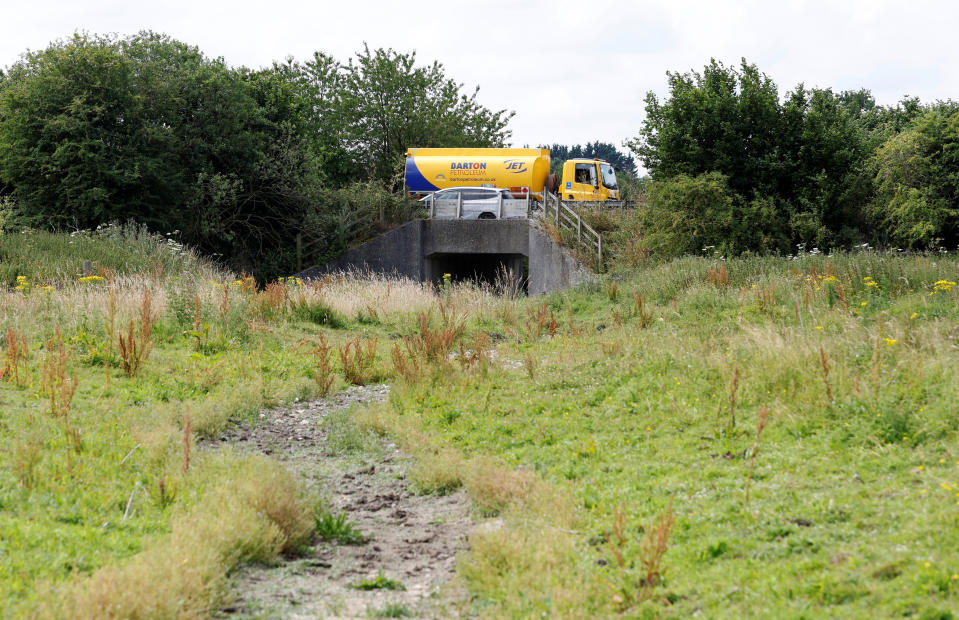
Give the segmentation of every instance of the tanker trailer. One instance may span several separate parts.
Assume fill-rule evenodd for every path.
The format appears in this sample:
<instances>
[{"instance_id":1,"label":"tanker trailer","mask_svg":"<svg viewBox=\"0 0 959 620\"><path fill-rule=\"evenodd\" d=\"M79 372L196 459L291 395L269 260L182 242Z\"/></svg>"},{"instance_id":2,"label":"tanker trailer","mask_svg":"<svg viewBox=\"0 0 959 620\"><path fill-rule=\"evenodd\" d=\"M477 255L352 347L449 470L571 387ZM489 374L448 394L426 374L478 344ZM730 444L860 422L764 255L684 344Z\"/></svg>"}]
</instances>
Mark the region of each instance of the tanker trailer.
<instances>
[{"instance_id":1,"label":"tanker trailer","mask_svg":"<svg viewBox=\"0 0 959 620\"><path fill-rule=\"evenodd\" d=\"M550 157L548 149L514 148L409 148L406 154L406 166L405 181L408 193L419 196L442 189L457 187L486 187L507 189L518 198L530 196L542 199L545 182L550 173Z\"/></svg>"},{"instance_id":2,"label":"tanker trailer","mask_svg":"<svg viewBox=\"0 0 959 620\"><path fill-rule=\"evenodd\" d=\"M517 198L529 197L543 200L544 188L559 193L563 200L582 202L601 202L607 204L620 199L614 168L607 162L597 159L574 159L564 162L562 181L557 183L555 177L550 175L550 149L514 148L409 148L406 154L405 184L410 195L420 196L446 188L475 186L507 189Z\"/></svg>"}]
</instances>

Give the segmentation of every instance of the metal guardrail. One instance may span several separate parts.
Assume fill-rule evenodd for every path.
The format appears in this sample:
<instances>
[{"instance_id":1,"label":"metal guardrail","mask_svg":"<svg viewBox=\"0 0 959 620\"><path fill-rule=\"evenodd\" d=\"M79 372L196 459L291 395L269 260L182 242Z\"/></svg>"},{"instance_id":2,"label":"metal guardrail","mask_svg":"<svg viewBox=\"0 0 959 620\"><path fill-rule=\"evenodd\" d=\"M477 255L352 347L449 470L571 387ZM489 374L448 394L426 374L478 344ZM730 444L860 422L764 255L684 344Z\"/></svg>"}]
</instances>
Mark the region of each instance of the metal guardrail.
<instances>
[{"instance_id":1,"label":"metal guardrail","mask_svg":"<svg viewBox=\"0 0 959 620\"><path fill-rule=\"evenodd\" d=\"M597 259L597 271L602 271L602 236L591 227L572 209L563 203L559 197L547 192L546 198L543 202L543 217L545 221L552 222L559 231L566 230L576 233L577 242L591 253L595 252Z\"/></svg>"},{"instance_id":2,"label":"metal guardrail","mask_svg":"<svg viewBox=\"0 0 959 620\"><path fill-rule=\"evenodd\" d=\"M500 195L495 206L485 203L481 209L470 204L470 200L466 200L466 209L474 212L495 211L497 219L527 219L530 207L530 200L528 196L523 199L505 199ZM464 215L464 201L461 194L455 199L434 199L430 201L430 218L442 218L461 219Z\"/></svg>"}]
</instances>

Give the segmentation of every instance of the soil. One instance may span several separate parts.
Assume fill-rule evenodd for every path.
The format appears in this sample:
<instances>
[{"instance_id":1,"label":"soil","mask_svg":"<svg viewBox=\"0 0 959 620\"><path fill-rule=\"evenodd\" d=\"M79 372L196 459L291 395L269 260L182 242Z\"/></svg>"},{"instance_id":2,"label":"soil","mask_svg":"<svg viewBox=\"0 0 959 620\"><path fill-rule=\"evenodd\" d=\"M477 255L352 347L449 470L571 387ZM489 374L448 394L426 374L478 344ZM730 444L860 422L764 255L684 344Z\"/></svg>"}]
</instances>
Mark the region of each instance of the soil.
<instances>
[{"instance_id":1,"label":"soil","mask_svg":"<svg viewBox=\"0 0 959 620\"><path fill-rule=\"evenodd\" d=\"M411 493L406 477L412 460L392 442L358 430L345 412L353 406L385 400L389 391L388 385L354 387L318 401L299 403L261 413L256 424L237 424L218 440L239 450L259 451L280 461L309 488L318 492L334 515L343 514L366 537L366 543L353 545L317 540L306 553L283 561L277 566L249 566L235 573L232 602L217 615L222 617L315 618L417 617L454 618L464 595L453 581L456 555L466 549L466 537L472 526L469 500L463 492L442 496ZM376 580L379 575L397 584L400 589L356 589L361 582Z\"/></svg>"}]
</instances>

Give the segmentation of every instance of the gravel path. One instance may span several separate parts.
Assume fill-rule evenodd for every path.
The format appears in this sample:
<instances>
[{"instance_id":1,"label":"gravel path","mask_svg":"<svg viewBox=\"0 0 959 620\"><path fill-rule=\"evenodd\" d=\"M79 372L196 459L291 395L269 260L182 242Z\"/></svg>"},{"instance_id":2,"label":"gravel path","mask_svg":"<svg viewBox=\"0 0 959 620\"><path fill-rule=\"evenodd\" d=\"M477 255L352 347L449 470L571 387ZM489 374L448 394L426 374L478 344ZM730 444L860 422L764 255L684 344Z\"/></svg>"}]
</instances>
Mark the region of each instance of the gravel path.
<instances>
[{"instance_id":1,"label":"gravel path","mask_svg":"<svg viewBox=\"0 0 959 620\"><path fill-rule=\"evenodd\" d=\"M255 425L236 425L218 440L242 450L255 450L275 457L307 485L325 497L334 514L344 514L368 540L361 546L317 541L307 553L273 567L249 566L236 573L233 603L218 615L234 617L304 618L363 618L380 616L446 618L458 616L456 602L463 594L450 582L454 575L456 554L466 549L466 537L472 525L468 499L463 492L444 496L411 494L406 478L412 460L390 441L357 430L346 413L352 406L382 401L388 396L388 385L354 387L324 399L263 412ZM376 580L380 575L403 588L362 590L355 587L362 582Z\"/></svg>"}]
</instances>

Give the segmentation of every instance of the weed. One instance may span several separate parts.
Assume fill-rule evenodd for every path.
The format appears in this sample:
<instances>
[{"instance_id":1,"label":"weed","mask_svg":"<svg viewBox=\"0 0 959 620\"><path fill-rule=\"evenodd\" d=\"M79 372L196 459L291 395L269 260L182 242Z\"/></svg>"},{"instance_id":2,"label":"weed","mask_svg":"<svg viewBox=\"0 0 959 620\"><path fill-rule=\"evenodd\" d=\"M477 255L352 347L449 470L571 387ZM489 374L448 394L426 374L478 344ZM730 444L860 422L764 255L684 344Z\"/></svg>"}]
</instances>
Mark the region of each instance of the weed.
<instances>
[{"instance_id":1,"label":"weed","mask_svg":"<svg viewBox=\"0 0 959 620\"><path fill-rule=\"evenodd\" d=\"M523 289L523 282L512 269L508 268L505 264L500 264L496 271L495 277L492 286L493 293L507 299L516 299Z\"/></svg>"},{"instance_id":2,"label":"weed","mask_svg":"<svg viewBox=\"0 0 959 620\"><path fill-rule=\"evenodd\" d=\"M720 288L729 286L730 282L727 270L725 265L721 265L718 271L714 268L710 268L707 272L707 282L714 287Z\"/></svg>"},{"instance_id":3,"label":"weed","mask_svg":"<svg viewBox=\"0 0 959 620\"><path fill-rule=\"evenodd\" d=\"M604 353L608 357L617 357L621 355L623 348L623 343L619 339L611 342L602 342L601 347Z\"/></svg>"},{"instance_id":4,"label":"weed","mask_svg":"<svg viewBox=\"0 0 959 620\"><path fill-rule=\"evenodd\" d=\"M391 353L391 358L395 375L399 376L407 382L412 383L418 381L422 376L420 366L414 355L408 353L409 349L405 352L398 344L394 344Z\"/></svg>"},{"instance_id":5,"label":"weed","mask_svg":"<svg viewBox=\"0 0 959 620\"><path fill-rule=\"evenodd\" d=\"M464 484L474 502L488 515L496 515L511 505L523 503L533 492L537 481L534 473L525 469L507 470L488 457L478 457L469 462L464 475Z\"/></svg>"},{"instance_id":6,"label":"weed","mask_svg":"<svg viewBox=\"0 0 959 620\"><path fill-rule=\"evenodd\" d=\"M389 618L394 618L411 617L414 613L407 607L398 603L390 603L381 609L375 611L374 614L376 617Z\"/></svg>"},{"instance_id":7,"label":"weed","mask_svg":"<svg viewBox=\"0 0 959 620\"><path fill-rule=\"evenodd\" d=\"M345 409L339 409L331 412L323 418L322 426L327 436L327 449L336 454L346 454L360 452L375 453L379 445L370 432L359 427L354 421L350 412Z\"/></svg>"},{"instance_id":8,"label":"weed","mask_svg":"<svg viewBox=\"0 0 959 620\"><path fill-rule=\"evenodd\" d=\"M756 299L759 310L764 313L771 313L777 304L777 298L775 285L764 285L757 289L755 292Z\"/></svg>"},{"instance_id":9,"label":"weed","mask_svg":"<svg viewBox=\"0 0 959 620\"><path fill-rule=\"evenodd\" d=\"M605 283L605 290L607 297L610 302L614 302L618 301L619 295L619 287L617 282L615 280Z\"/></svg>"},{"instance_id":10,"label":"weed","mask_svg":"<svg viewBox=\"0 0 959 620\"><path fill-rule=\"evenodd\" d=\"M469 369L478 369L481 375L485 376L489 369L491 349L491 343L489 335L484 332L475 332L471 350L467 350L464 345L460 342L459 354L457 358L464 370Z\"/></svg>"},{"instance_id":11,"label":"weed","mask_svg":"<svg viewBox=\"0 0 959 620\"><path fill-rule=\"evenodd\" d=\"M9 451L11 456L11 467L18 484L28 489L32 489L37 481L36 474L36 469L42 460L43 437L39 431L34 429L16 441Z\"/></svg>"},{"instance_id":12,"label":"weed","mask_svg":"<svg viewBox=\"0 0 959 620\"><path fill-rule=\"evenodd\" d=\"M440 303L441 325L435 329L431 328L429 314L423 312L417 313L418 332L404 337L404 344L410 357L417 358L430 363L446 363L456 341L463 333L465 329L465 322L463 317L457 316L453 308Z\"/></svg>"},{"instance_id":13,"label":"weed","mask_svg":"<svg viewBox=\"0 0 959 620\"><path fill-rule=\"evenodd\" d=\"M105 322L105 326L108 343L108 352L112 357L113 349L114 336L116 328L115 322L117 310L117 296L115 284L111 282L109 289L108 295L107 312Z\"/></svg>"},{"instance_id":14,"label":"weed","mask_svg":"<svg viewBox=\"0 0 959 620\"><path fill-rule=\"evenodd\" d=\"M650 597L652 589L662 581L665 572L663 561L675 521L671 499L667 509L658 515L652 524L644 530L644 534L639 544L640 574L637 579L632 572L633 563L626 556L629 538L626 532L625 509L621 506L614 511L612 527L609 533L607 543L620 577L620 583L612 600L622 609L629 608L639 601Z\"/></svg>"},{"instance_id":15,"label":"weed","mask_svg":"<svg viewBox=\"0 0 959 620\"><path fill-rule=\"evenodd\" d=\"M646 298L640 293L636 293L633 295L634 303L634 309L638 325L642 329L646 329L651 325L653 317L652 311L647 304Z\"/></svg>"},{"instance_id":16,"label":"weed","mask_svg":"<svg viewBox=\"0 0 959 620\"><path fill-rule=\"evenodd\" d=\"M48 339L45 346L47 353L41 368L41 390L49 400L49 413L56 418L66 420L70 411L71 403L77 388L77 376L67 377L67 366L70 356L64 345L59 326L57 326L54 338Z\"/></svg>"},{"instance_id":17,"label":"weed","mask_svg":"<svg viewBox=\"0 0 959 620\"><path fill-rule=\"evenodd\" d=\"M315 361L314 368L314 379L317 385L317 393L321 396L325 396L329 393L335 378L331 358L331 349L321 332L316 343L311 352Z\"/></svg>"},{"instance_id":18,"label":"weed","mask_svg":"<svg viewBox=\"0 0 959 620\"><path fill-rule=\"evenodd\" d=\"M323 540L336 542L347 545L362 545L368 540L353 524L349 522L345 514L334 515L325 509L318 509L314 516L316 532Z\"/></svg>"},{"instance_id":19,"label":"weed","mask_svg":"<svg viewBox=\"0 0 959 620\"><path fill-rule=\"evenodd\" d=\"M6 344L3 367L0 371L0 379L12 381L19 386L29 383L29 354L26 339L23 333L8 327L6 335Z\"/></svg>"},{"instance_id":20,"label":"weed","mask_svg":"<svg viewBox=\"0 0 959 620\"><path fill-rule=\"evenodd\" d=\"M345 378L350 383L354 385L365 385L372 382L375 376L374 368L377 340L373 339L368 340L363 344L358 337L343 345L339 350L339 354Z\"/></svg>"},{"instance_id":21,"label":"weed","mask_svg":"<svg viewBox=\"0 0 959 620\"><path fill-rule=\"evenodd\" d=\"M218 307L218 313L221 323L226 324L230 311L231 306L230 291L230 286L222 286L221 298Z\"/></svg>"},{"instance_id":22,"label":"weed","mask_svg":"<svg viewBox=\"0 0 959 620\"><path fill-rule=\"evenodd\" d=\"M558 324L551 310L548 310L546 303L544 301L541 305L529 309L527 315L527 322L526 326L527 340L532 341L538 340L541 336L547 333L551 336L554 336L558 328Z\"/></svg>"},{"instance_id":23,"label":"weed","mask_svg":"<svg viewBox=\"0 0 959 620\"><path fill-rule=\"evenodd\" d=\"M523 354L522 363L529 379L534 380L538 364L538 360L534 352L528 351Z\"/></svg>"},{"instance_id":24,"label":"weed","mask_svg":"<svg viewBox=\"0 0 959 620\"><path fill-rule=\"evenodd\" d=\"M757 422L756 434L749 465L745 489L745 502L748 506L749 502L751 481L756 459L759 449L761 437L766 425L769 410L765 407L760 407L759 416Z\"/></svg>"},{"instance_id":25,"label":"weed","mask_svg":"<svg viewBox=\"0 0 959 620\"><path fill-rule=\"evenodd\" d=\"M352 588L365 591L378 590L388 590L393 591L406 589L403 584L395 580L387 578L382 572L379 572L375 579L366 579L351 585Z\"/></svg>"},{"instance_id":26,"label":"weed","mask_svg":"<svg viewBox=\"0 0 959 620\"><path fill-rule=\"evenodd\" d=\"M183 453L182 466L182 471L185 473L190 469L190 459L192 432L191 425L191 419L189 409L188 407L184 417L184 421L182 437L182 449Z\"/></svg>"},{"instance_id":27,"label":"weed","mask_svg":"<svg viewBox=\"0 0 959 620\"><path fill-rule=\"evenodd\" d=\"M880 315L877 327L876 336L873 343L872 370L872 380L873 398L874 404L878 406L879 400L882 363L882 355L883 317Z\"/></svg>"},{"instance_id":28,"label":"weed","mask_svg":"<svg viewBox=\"0 0 959 620\"><path fill-rule=\"evenodd\" d=\"M152 336L152 330L155 317L152 310L151 299L151 294L149 290L144 290L139 319L139 329L135 332L133 319L130 319L126 337L121 332L118 343L121 362L121 366L128 377L134 377L142 365L150 355L153 347Z\"/></svg>"},{"instance_id":29,"label":"weed","mask_svg":"<svg viewBox=\"0 0 959 620\"><path fill-rule=\"evenodd\" d=\"M823 346L819 345L820 363L828 404L833 402L831 387L829 381L829 373L830 371L824 351Z\"/></svg>"},{"instance_id":30,"label":"weed","mask_svg":"<svg viewBox=\"0 0 959 620\"><path fill-rule=\"evenodd\" d=\"M662 563L675 522L675 516L671 498L667 509L657 517L653 524L647 530L640 543L641 563L643 571L643 577L640 584L646 588L650 588L659 583L665 573Z\"/></svg>"},{"instance_id":31,"label":"weed","mask_svg":"<svg viewBox=\"0 0 959 620\"><path fill-rule=\"evenodd\" d=\"M733 367L733 375L730 383L729 392L729 422L728 429L730 434L734 431L736 423L736 417L735 417L737 402L737 394L739 386L740 369L738 365Z\"/></svg>"}]
</instances>

